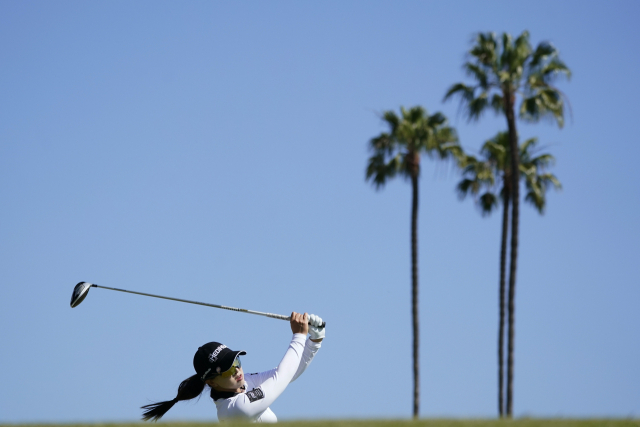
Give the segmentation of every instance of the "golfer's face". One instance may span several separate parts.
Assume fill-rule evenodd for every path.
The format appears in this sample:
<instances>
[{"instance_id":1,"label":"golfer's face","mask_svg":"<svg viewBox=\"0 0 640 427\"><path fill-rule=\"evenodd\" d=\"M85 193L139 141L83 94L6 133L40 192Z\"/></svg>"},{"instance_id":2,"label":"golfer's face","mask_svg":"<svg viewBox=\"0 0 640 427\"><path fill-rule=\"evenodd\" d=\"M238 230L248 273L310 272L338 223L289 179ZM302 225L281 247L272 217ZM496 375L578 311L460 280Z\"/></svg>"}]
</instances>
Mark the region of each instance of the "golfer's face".
<instances>
[{"instance_id":1,"label":"golfer's face","mask_svg":"<svg viewBox=\"0 0 640 427\"><path fill-rule=\"evenodd\" d=\"M236 367L234 375L229 376L225 377L219 376L213 379L213 382L222 388L227 389L236 389L242 386L244 382L244 376L243 371L241 367Z\"/></svg>"}]
</instances>

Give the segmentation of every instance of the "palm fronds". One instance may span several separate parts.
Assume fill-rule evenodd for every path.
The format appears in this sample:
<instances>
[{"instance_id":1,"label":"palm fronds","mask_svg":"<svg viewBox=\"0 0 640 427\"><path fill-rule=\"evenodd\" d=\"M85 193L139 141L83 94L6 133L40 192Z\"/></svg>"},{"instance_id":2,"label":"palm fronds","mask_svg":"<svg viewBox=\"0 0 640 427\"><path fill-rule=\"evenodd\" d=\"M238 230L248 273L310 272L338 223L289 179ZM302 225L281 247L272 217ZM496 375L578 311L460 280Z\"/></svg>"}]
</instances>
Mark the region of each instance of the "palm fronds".
<instances>
[{"instance_id":1,"label":"palm fronds","mask_svg":"<svg viewBox=\"0 0 640 427\"><path fill-rule=\"evenodd\" d=\"M399 115L392 111L385 111L381 116L388 128L388 132L383 132L369 141L369 148L373 155L368 160L366 171L366 179L371 180L374 186L378 189L384 186L388 180L398 175L408 178L414 175L419 177L420 167L420 153L424 153L431 157L445 159L462 155L455 129L449 126L447 119L443 114L438 112L431 115L421 105L406 109L401 106Z\"/></svg>"},{"instance_id":2,"label":"palm fronds","mask_svg":"<svg viewBox=\"0 0 640 427\"><path fill-rule=\"evenodd\" d=\"M507 132L500 132L484 143L480 151L481 159L466 154L459 163L462 170L462 178L456 187L456 192L461 200L471 195L483 216L490 214L501 202L505 190L504 185L510 181L504 179L510 172L510 146ZM546 171L555 163L555 158L549 153L537 154L536 150L538 142L537 138L530 138L523 142L519 148L520 164L519 165L520 175L527 191L525 200L537 209L539 213L543 215L546 202L545 195L550 188L561 189L561 185L556 176Z\"/></svg>"},{"instance_id":3,"label":"palm fronds","mask_svg":"<svg viewBox=\"0 0 640 427\"><path fill-rule=\"evenodd\" d=\"M473 79L474 84L456 83L449 88L444 97L445 101L458 96L463 114L469 121L477 121L488 109L497 114L505 114L505 95L520 93L521 97L519 111L520 118L527 121L535 122L547 118L554 119L560 128L564 126L564 96L552 83L560 76L571 77L571 71L559 58L559 51L550 42L541 42L534 50L530 44L528 31L524 31L515 40L506 32L499 39L495 33L478 33L463 68L467 76Z\"/></svg>"}]
</instances>

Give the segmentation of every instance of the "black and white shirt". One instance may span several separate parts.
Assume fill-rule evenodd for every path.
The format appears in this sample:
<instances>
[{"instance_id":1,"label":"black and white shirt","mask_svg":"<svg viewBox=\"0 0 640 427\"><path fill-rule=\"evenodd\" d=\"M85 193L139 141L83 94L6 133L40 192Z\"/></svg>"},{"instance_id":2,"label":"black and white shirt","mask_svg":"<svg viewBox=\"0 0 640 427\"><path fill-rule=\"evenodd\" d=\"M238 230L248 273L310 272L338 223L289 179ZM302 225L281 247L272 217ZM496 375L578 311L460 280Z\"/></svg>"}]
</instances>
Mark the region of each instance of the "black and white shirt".
<instances>
[{"instance_id":1,"label":"black and white shirt","mask_svg":"<svg viewBox=\"0 0 640 427\"><path fill-rule=\"evenodd\" d=\"M219 398L214 397L219 421L234 419L257 422L277 422L277 417L269 407L291 382L300 376L311 362L321 345L306 338L304 334L294 334L287 350L278 367L264 372L245 375L245 391L229 397Z\"/></svg>"}]
</instances>

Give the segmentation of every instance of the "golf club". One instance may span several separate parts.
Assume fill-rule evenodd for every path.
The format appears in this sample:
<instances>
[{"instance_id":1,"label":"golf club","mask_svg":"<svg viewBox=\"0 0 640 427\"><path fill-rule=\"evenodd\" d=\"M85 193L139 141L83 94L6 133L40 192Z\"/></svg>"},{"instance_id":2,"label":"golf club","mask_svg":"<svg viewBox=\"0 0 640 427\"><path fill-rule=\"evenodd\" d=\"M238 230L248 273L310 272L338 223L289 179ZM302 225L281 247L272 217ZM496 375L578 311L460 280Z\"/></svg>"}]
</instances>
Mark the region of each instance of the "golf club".
<instances>
[{"instance_id":1,"label":"golf club","mask_svg":"<svg viewBox=\"0 0 640 427\"><path fill-rule=\"evenodd\" d=\"M193 304L229 310L253 314L289 321L290 321L290 316L262 312L250 310L200 302L181 299L163 296L133 291L115 288L100 286L86 282L79 282L74 288L70 304L72 309L80 304L87 296L90 288L93 287L128 293L176 301ZM321 328L325 327L326 322L322 322Z\"/></svg>"}]
</instances>

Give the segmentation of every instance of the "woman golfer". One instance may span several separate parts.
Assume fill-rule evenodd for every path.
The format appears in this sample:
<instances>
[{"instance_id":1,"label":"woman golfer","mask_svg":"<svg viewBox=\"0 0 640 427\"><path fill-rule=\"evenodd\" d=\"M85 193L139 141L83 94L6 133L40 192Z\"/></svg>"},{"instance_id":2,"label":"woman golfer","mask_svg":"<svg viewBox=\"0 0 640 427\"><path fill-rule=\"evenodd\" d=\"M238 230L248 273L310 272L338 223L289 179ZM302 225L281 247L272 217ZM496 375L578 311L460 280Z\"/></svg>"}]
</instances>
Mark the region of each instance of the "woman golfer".
<instances>
[{"instance_id":1,"label":"woman golfer","mask_svg":"<svg viewBox=\"0 0 640 427\"><path fill-rule=\"evenodd\" d=\"M193 399L202 393L206 385L210 387L210 394L216 405L219 422L233 419L257 422L277 422L277 417L269 407L291 382L298 378L312 361L320 346L325 334L325 328L321 328L322 320L319 316L292 312L290 323L293 336L286 352L278 367L264 372L245 375L238 357L247 353L243 351L233 351L221 343L211 342L200 347L194 356L193 363L196 373L179 384L177 396L173 400L144 405L143 420L158 420L178 401Z\"/></svg>"}]
</instances>

